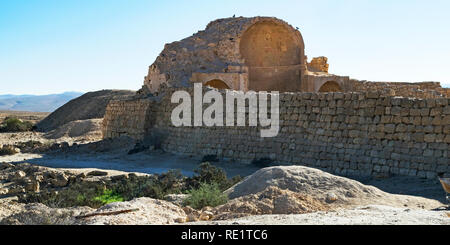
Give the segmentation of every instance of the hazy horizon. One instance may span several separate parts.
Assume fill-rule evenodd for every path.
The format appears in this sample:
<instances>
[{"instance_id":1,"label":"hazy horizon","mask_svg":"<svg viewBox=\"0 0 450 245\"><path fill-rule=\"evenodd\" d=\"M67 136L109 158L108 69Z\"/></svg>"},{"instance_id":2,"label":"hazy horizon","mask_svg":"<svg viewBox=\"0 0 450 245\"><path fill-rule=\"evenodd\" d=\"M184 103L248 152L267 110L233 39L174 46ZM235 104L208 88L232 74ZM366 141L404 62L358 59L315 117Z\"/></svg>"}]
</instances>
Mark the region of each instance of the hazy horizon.
<instances>
[{"instance_id":1,"label":"hazy horizon","mask_svg":"<svg viewBox=\"0 0 450 245\"><path fill-rule=\"evenodd\" d=\"M70 91L85 92L106 89L121 89L138 90L142 85L148 69L162 50L165 44L183 39L205 28L210 21L233 16L272 16L285 20L294 27L298 27L304 38L308 59L319 56L328 56L330 66L330 73L347 76L360 80L406 82L438 81L445 87L450 87L450 73L448 57L450 57L450 30L447 26L450 22L450 16L446 13L450 7L450 2L438 0L430 1L407 0L389 1L350 0L344 1L240 1L174 1L168 2L136 0L129 1L121 0L114 1L100 0L95 1L79 0L58 1L54 0L31 0L25 2L14 1L0 2L0 52L3 56L0 60L0 94L31 95L57 94Z\"/></svg>"}]
</instances>

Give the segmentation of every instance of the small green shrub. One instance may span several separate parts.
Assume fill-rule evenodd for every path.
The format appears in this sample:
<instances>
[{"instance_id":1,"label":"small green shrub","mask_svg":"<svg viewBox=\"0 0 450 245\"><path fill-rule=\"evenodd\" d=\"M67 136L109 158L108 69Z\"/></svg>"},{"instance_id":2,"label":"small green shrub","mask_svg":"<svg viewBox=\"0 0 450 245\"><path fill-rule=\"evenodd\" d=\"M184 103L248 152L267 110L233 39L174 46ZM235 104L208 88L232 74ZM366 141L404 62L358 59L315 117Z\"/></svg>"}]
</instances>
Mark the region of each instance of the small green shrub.
<instances>
[{"instance_id":1,"label":"small green shrub","mask_svg":"<svg viewBox=\"0 0 450 245\"><path fill-rule=\"evenodd\" d=\"M40 192L42 193L29 193L20 197L19 196L19 201L26 203L41 203L53 208L63 208L81 206L87 206L97 208L103 205L102 200L96 199L104 194L104 187L94 182L90 183L76 183L72 184L69 188L64 189L57 192L45 191Z\"/></svg>"},{"instance_id":2,"label":"small green shrub","mask_svg":"<svg viewBox=\"0 0 450 245\"><path fill-rule=\"evenodd\" d=\"M33 125L32 123L27 121L23 121L17 118L13 117L6 117L0 127L0 131L5 132L20 132L31 131L33 127Z\"/></svg>"},{"instance_id":3,"label":"small green shrub","mask_svg":"<svg viewBox=\"0 0 450 245\"><path fill-rule=\"evenodd\" d=\"M133 181L128 180L124 180L120 182L114 183L111 187L112 190L124 197L125 200L131 200L138 197L148 197L158 199L164 199L165 196L169 194L178 194L182 192L184 184L185 177L182 175L180 170L171 170L166 173L158 174L160 175L143 176L139 176L134 177Z\"/></svg>"},{"instance_id":4,"label":"small green shrub","mask_svg":"<svg viewBox=\"0 0 450 245\"><path fill-rule=\"evenodd\" d=\"M205 162L200 164L198 168L194 170L195 175L190 178L186 179L186 185L187 189L198 189L202 183L206 183L211 184L216 183L220 189L220 190L224 191L238 182L242 179L239 175L231 179L228 179L226 173L223 169L216 167L212 165L208 162Z\"/></svg>"},{"instance_id":5,"label":"small green shrub","mask_svg":"<svg viewBox=\"0 0 450 245\"><path fill-rule=\"evenodd\" d=\"M104 190L103 194L94 198L95 201L98 201L102 203L102 205L103 205L115 202L123 202L124 200L124 198L120 195L112 190L111 190L105 189L107 190Z\"/></svg>"},{"instance_id":6,"label":"small green shrub","mask_svg":"<svg viewBox=\"0 0 450 245\"><path fill-rule=\"evenodd\" d=\"M198 189L193 189L187 193L191 195L184 201L184 205L189 206L195 209L201 209L207 206L215 207L224 204L228 201L228 197L224 194L222 192L219 187L217 183L210 184L202 183Z\"/></svg>"}]
</instances>

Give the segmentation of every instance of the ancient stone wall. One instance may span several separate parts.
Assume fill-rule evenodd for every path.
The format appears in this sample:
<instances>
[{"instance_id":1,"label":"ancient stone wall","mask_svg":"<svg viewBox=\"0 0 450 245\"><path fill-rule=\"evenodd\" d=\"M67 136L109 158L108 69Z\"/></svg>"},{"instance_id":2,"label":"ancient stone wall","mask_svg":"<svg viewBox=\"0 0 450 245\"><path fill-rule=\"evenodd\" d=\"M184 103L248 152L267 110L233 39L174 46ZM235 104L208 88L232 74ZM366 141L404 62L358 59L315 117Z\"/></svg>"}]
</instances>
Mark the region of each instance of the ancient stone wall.
<instances>
[{"instance_id":1,"label":"ancient stone wall","mask_svg":"<svg viewBox=\"0 0 450 245\"><path fill-rule=\"evenodd\" d=\"M224 127L178 128L172 127L169 119L173 106L166 98L153 114L158 115L156 127L167 131L168 136L163 145L167 151L191 155L200 155L215 154L221 157L238 159L249 162L255 159L270 158L279 163L304 165L324 168L339 174L396 174L426 177L434 177L436 172L449 172L450 130L450 107L448 99L414 99L391 97L384 97L379 93L371 92L369 93L331 93L327 94L301 93L285 93L280 96L280 134L274 138L260 138L258 127Z\"/></svg>"},{"instance_id":2,"label":"ancient stone wall","mask_svg":"<svg viewBox=\"0 0 450 245\"><path fill-rule=\"evenodd\" d=\"M375 91L382 91L393 96L411 97L418 98L429 98L450 97L450 89L446 88L442 88L439 82L424 82L412 83L390 82L376 82L364 81L350 80L353 86L351 90L356 92Z\"/></svg>"},{"instance_id":3,"label":"ancient stone wall","mask_svg":"<svg viewBox=\"0 0 450 245\"><path fill-rule=\"evenodd\" d=\"M404 175L434 178L440 172L450 173L450 98L416 99L390 96L381 92L371 91L364 93L280 93L280 134L273 138L260 138L260 127L173 127L170 119L172 110L178 105L170 103L170 89L161 102L150 102L137 111L127 119L134 117L143 118L137 114L148 109L153 120L152 129L165 136L162 146L164 150L178 154L198 156L213 154L223 158L234 159L245 162L250 162L256 159L269 158L279 164L294 164L320 168L330 172L342 175ZM115 124L120 132L105 132L110 136L124 133L129 124L125 123L123 118L120 123L106 122L106 126ZM104 118L106 120L117 120L122 114L116 110L121 110L119 104L112 104L106 112L114 112L116 116ZM132 136L141 131L142 123L132 131ZM125 103L123 106L141 108L138 106ZM191 94L193 89L187 89Z\"/></svg>"},{"instance_id":4,"label":"ancient stone wall","mask_svg":"<svg viewBox=\"0 0 450 245\"><path fill-rule=\"evenodd\" d=\"M308 70L314 72L323 72L328 73L329 66L327 62L328 62L328 58L323 56L319 57L316 57L312 59L310 63L307 64Z\"/></svg>"},{"instance_id":5,"label":"ancient stone wall","mask_svg":"<svg viewBox=\"0 0 450 245\"><path fill-rule=\"evenodd\" d=\"M142 139L151 125L152 120L150 116L152 101L147 99L141 99L139 100L133 100L111 101L107 106L102 129L104 138L113 138L125 135L138 139Z\"/></svg>"}]
</instances>

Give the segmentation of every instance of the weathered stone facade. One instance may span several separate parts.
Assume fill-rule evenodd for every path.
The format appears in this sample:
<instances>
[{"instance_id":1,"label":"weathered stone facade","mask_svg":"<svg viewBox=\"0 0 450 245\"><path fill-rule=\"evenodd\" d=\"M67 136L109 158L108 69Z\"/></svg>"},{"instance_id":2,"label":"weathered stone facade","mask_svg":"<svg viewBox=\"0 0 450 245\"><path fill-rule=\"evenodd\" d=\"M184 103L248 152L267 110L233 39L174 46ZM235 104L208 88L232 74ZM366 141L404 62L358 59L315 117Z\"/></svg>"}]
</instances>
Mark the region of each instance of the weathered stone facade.
<instances>
[{"instance_id":1,"label":"weathered stone facade","mask_svg":"<svg viewBox=\"0 0 450 245\"><path fill-rule=\"evenodd\" d=\"M183 40L167 44L154 63L149 67L149 71L144 80L144 90L154 94L158 93L166 87L191 87L193 82L199 82L206 85L213 80L223 81L223 87L235 90L274 91L307 91L314 92L318 91L315 78L317 74L321 77L316 81L321 83L328 73L327 57L314 58L309 64L304 52L305 47L301 33L285 22L276 18L268 17L262 17L248 18L241 17L235 18L220 19L212 22L205 29ZM349 81L348 77L341 77L333 74L329 79L339 80L340 86Z\"/></svg>"},{"instance_id":2,"label":"weathered stone facade","mask_svg":"<svg viewBox=\"0 0 450 245\"><path fill-rule=\"evenodd\" d=\"M131 100L113 101L108 104L103 122L102 131L104 138L113 138L125 135L141 140L151 126L152 118L150 112L152 101L147 99L138 99L136 100Z\"/></svg>"},{"instance_id":3,"label":"weathered stone facade","mask_svg":"<svg viewBox=\"0 0 450 245\"><path fill-rule=\"evenodd\" d=\"M360 92L371 91L382 91L388 94L397 96L417 98L433 98L450 97L450 88L442 88L439 82L424 82L412 83L390 82L370 82L366 81L350 80L350 86L352 87L352 91Z\"/></svg>"},{"instance_id":4,"label":"weathered stone facade","mask_svg":"<svg viewBox=\"0 0 450 245\"><path fill-rule=\"evenodd\" d=\"M327 62L328 62L328 58L323 56L321 57L317 57L312 59L310 63L308 63L308 70L312 71L313 72L323 72L328 73L329 65Z\"/></svg>"},{"instance_id":5,"label":"weathered stone facade","mask_svg":"<svg viewBox=\"0 0 450 245\"><path fill-rule=\"evenodd\" d=\"M263 158L269 158L280 164L296 164L321 168L341 175L382 175L397 174L433 178L439 172L450 173L450 98L421 99L388 96L380 92L354 93L280 93L280 134L273 138L260 138L260 127L174 127L170 121L172 109L177 105L170 103L172 89L159 102L145 103L141 105L133 104L137 108L146 107L146 114L136 113L141 115L137 121L142 121L146 117L154 118L154 124L146 129L148 134L155 130L165 135L162 145L164 150L178 154L199 156L213 154L223 158L228 158L246 162ZM110 132L122 131L131 124L117 125L117 129ZM132 132L142 132L144 123L137 123L138 127ZM109 112L124 105L115 104L109 107ZM124 117L119 113L104 120Z\"/></svg>"},{"instance_id":6,"label":"weathered stone facade","mask_svg":"<svg viewBox=\"0 0 450 245\"><path fill-rule=\"evenodd\" d=\"M384 175L397 174L433 178L438 173L450 173L450 89L443 88L437 82L410 83L376 82L360 81L328 73L328 63L325 57L314 58L309 64L304 53L304 43L300 32L281 20L267 17L245 18L218 19L210 23L205 30L181 41L168 44L150 68L143 87L134 100L114 101L109 104L105 115L103 132L105 138L127 135L137 139L156 133L163 136L160 140L164 150L178 154L199 156L213 154L219 157L247 162L268 157L278 164L296 164L320 168L342 175ZM170 114L177 104L171 104L171 94L181 88L192 93L194 81L219 89L267 91L280 91L280 133L275 138L260 138L260 127L173 127Z\"/></svg>"}]
</instances>

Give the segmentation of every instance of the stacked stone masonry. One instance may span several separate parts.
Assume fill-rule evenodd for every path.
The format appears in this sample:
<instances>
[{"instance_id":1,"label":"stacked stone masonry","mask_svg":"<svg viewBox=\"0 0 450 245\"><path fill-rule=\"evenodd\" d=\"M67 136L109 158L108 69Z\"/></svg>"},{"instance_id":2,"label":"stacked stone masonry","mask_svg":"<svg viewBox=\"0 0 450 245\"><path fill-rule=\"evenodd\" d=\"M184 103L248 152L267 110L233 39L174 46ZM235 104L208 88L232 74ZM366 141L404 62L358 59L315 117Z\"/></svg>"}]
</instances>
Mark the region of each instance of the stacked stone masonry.
<instances>
[{"instance_id":1,"label":"stacked stone masonry","mask_svg":"<svg viewBox=\"0 0 450 245\"><path fill-rule=\"evenodd\" d=\"M149 127L151 120L149 112L151 103L153 103L149 100L141 99L139 100L132 100L112 101L108 104L103 122L103 127L102 127L104 138L113 138L125 135L130 136L137 139L141 139Z\"/></svg>"},{"instance_id":2,"label":"stacked stone masonry","mask_svg":"<svg viewBox=\"0 0 450 245\"><path fill-rule=\"evenodd\" d=\"M310 63L308 63L308 70L312 71L313 72L323 72L328 73L329 66L327 62L328 61L327 57L322 56L320 57L316 57L312 59Z\"/></svg>"},{"instance_id":3,"label":"stacked stone masonry","mask_svg":"<svg viewBox=\"0 0 450 245\"><path fill-rule=\"evenodd\" d=\"M379 175L384 176L394 174L433 178L439 173L449 173L450 117L450 89L444 88L437 82L406 83L358 81L347 76L329 74L328 59L323 56L314 58L308 63L303 38L299 30L282 20L271 17L239 17L214 20L205 29L179 41L166 44L164 49L149 68L143 87L139 90L134 99L111 102L106 111L103 128L104 138L111 138L127 135L139 140L159 138L163 149L169 152L197 156L212 155L247 162L268 157L278 164L297 164L320 168L342 175ZM171 104L171 94L177 89L183 89L192 93L194 83L200 83L204 86L239 91L275 91L286 92L280 94L280 133L275 138L260 138L260 127L174 127L170 119L173 108L178 104Z\"/></svg>"},{"instance_id":4,"label":"stacked stone masonry","mask_svg":"<svg viewBox=\"0 0 450 245\"><path fill-rule=\"evenodd\" d=\"M134 102L115 102L108 106L104 124L106 137L114 137L125 134L142 139L142 132L149 134L156 131L165 135L162 144L164 150L174 153L193 156L216 155L221 158L250 162L256 159L269 158L278 164L293 164L320 168L330 172L342 175L380 176L397 175L416 176L426 178L435 178L438 173L450 173L450 98L433 98L423 99L391 96L379 91L336 93L317 93L301 92L280 94L280 131L277 137L269 138L260 138L260 127L174 127L170 120L172 111L177 105L170 102L173 89L169 89L159 102L141 100ZM193 88L185 88L189 93L193 94Z\"/></svg>"},{"instance_id":5,"label":"stacked stone masonry","mask_svg":"<svg viewBox=\"0 0 450 245\"><path fill-rule=\"evenodd\" d=\"M412 83L390 82L373 82L363 81L351 80L351 91L359 92L372 91L382 91L387 94L394 96L410 97L417 98L431 98L450 97L450 88L442 88L439 82L426 82Z\"/></svg>"}]
</instances>

